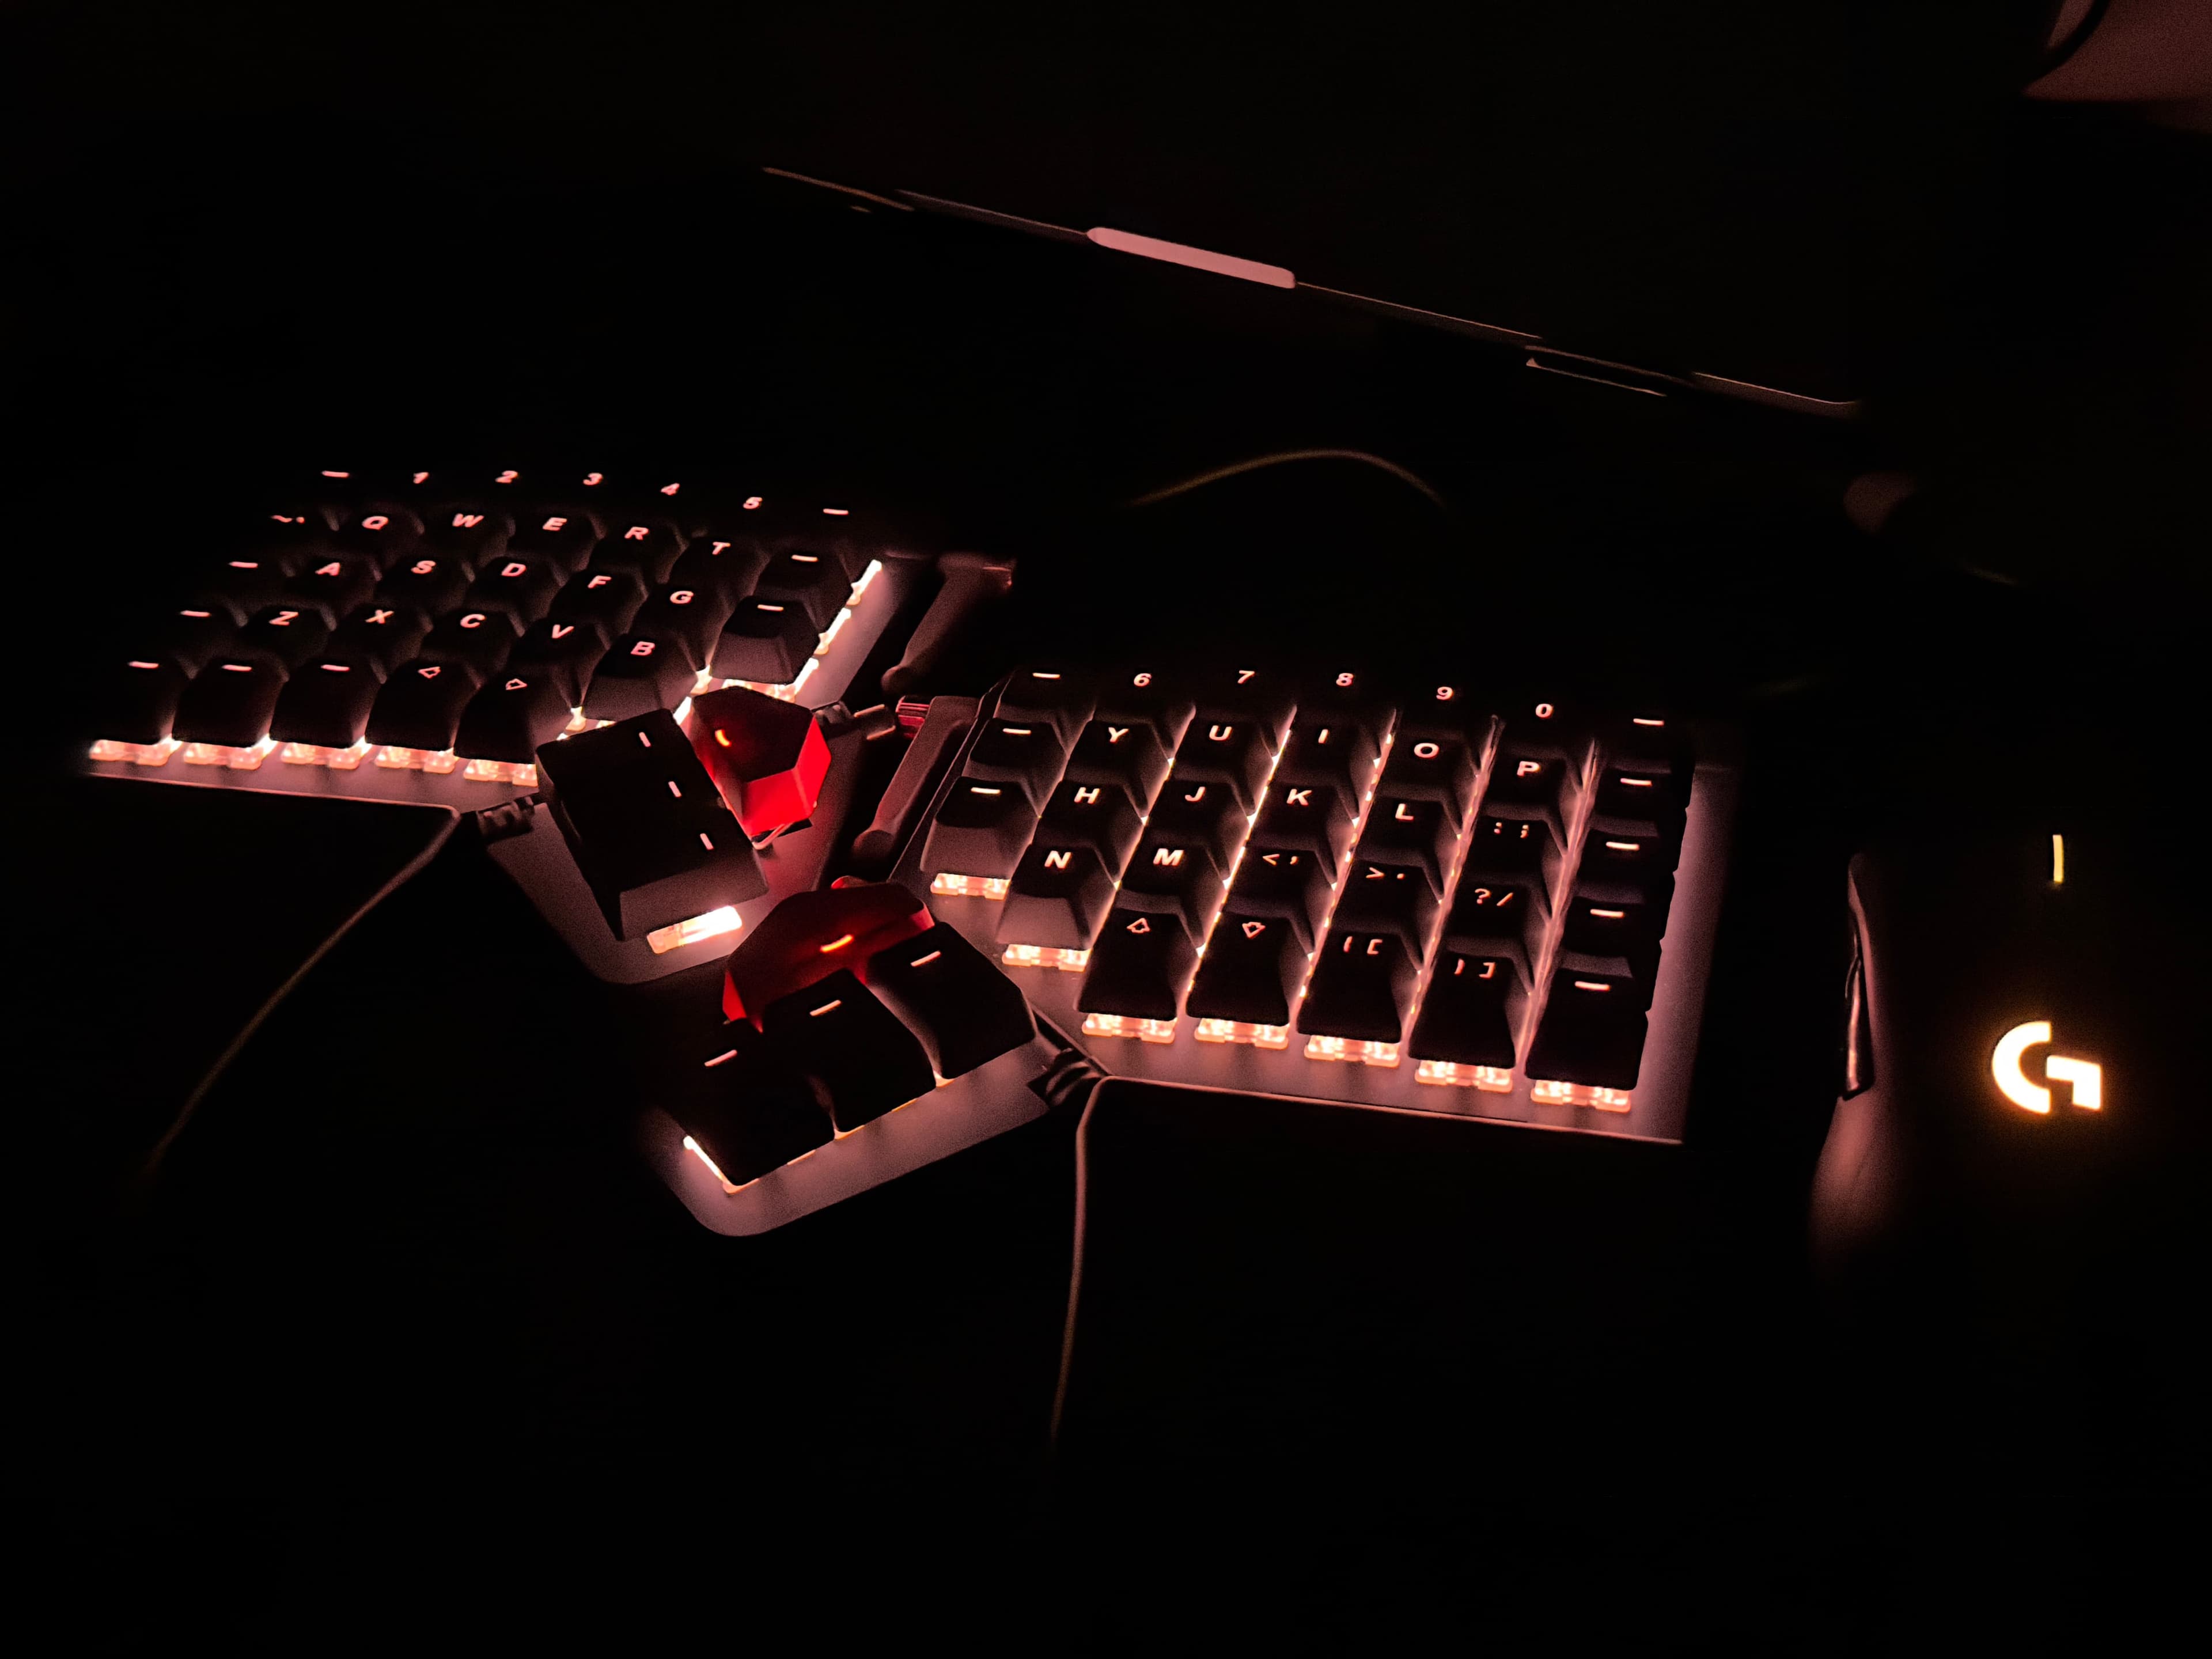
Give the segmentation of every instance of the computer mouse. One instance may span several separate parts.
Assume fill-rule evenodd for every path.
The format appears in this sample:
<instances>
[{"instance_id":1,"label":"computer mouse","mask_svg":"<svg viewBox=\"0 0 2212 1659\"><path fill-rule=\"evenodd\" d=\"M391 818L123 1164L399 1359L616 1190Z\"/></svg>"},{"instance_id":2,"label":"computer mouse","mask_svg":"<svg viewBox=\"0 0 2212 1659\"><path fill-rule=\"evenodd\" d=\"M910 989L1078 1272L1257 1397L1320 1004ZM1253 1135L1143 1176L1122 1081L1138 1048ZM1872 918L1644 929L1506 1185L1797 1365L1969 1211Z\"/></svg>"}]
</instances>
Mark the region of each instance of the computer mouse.
<instances>
[{"instance_id":1,"label":"computer mouse","mask_svg":"<svg viewBox=\"0 0 2212 1659\"><path fill-rule=\"evenodd\" d=\"M1938 815L1855 856L1847 884L1855 948L1843 999L1842 1090L1815 1174L1810 1212L1815 1261L1838 1308L1852 1319L1894 1324L1996 1354L2077 1352L2112 1316L2179 1275L2178 1241L2196 1206L2181 1177L2184 1148L2205 1108L2200 1013L2208 981L2180 918L2190 884L2144 829L2145 811L2095 812L2086 792L2074 823L2057 812L2041 822Z\"/></svg>"}]
</instances>

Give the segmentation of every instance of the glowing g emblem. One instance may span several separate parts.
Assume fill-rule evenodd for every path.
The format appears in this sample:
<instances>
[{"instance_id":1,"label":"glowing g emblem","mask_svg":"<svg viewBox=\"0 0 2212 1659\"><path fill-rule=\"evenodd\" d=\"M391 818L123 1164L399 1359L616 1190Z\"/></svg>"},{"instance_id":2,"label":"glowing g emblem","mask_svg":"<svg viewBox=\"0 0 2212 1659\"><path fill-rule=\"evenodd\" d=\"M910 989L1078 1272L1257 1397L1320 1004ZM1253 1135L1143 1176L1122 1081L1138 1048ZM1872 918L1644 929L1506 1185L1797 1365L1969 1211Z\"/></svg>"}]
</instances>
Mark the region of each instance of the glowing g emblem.
<instances>
[{"instance_id":1,"label":"glowing g emblem","mask_svg":"<svg viewBox=\"0 0 2212 1659\"><path fill-rule=\"evenodd\" d=\"M1999 1090L2011 1103L2034 1114L2048 1114L2051 1108L2051 1090L2031 1081L2022 1068L2021 1060L2027 1048L2049 1044L2052 1039L2051 1025L2046 1021L2033 1021L2014 1027L2001 1037L1991 1054L1991 1073ZM2053 1054L2046 1060L2044 1069L2048 1080L2069 1084L2073 1106L2094 1111L2101 1108L2101 1067L2093 1062Z\"/></svg>"}]
</instances>

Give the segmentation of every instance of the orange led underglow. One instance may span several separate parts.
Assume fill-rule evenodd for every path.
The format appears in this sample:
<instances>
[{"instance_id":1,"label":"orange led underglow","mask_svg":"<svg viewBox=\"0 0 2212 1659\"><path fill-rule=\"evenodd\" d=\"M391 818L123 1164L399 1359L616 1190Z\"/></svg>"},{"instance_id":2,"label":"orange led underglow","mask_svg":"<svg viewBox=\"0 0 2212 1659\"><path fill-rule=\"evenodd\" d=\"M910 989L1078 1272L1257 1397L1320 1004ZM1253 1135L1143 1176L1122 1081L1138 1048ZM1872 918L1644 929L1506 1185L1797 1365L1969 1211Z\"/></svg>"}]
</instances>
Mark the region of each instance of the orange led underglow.
<instances>
[{"instance_id":1,"label":"orange led underglow","mask_svg":"<svg viewBox=\"0 0 2212 1659\"><path fill-rule=\"evenodd\" d=\"M451 774L459 763L453 750L432 751L395 745L384 745L376 753L376 764L380 767L417 770L434 775Z\"/></svg>"},{"instance_id":2,"label":"orange led underglow","mask_svg":"<svg viewBox=\"0 0 2212 1659\"><path fill-rule=\"evenodd\" d=\"M984 878L945 872L936 875L932 880L931 893L938 896L973 897L998 901L1005 898L1009 884L1009 878Z\"/></svg>"},{"instance_id":3,"label":"orange led underglow","mask_svg":"<svg viewBox=\"0 0 2212 1659\"><path fill-rule=\"evenodd\" d=\"M1171 1019L1163 1020L1113 1014L1091 1013L1085 1017L1082 1030L1085 1034L1099 1036L1132 1037L1145 1042L1158 1043L1172 1043L1176 1035L1176 1022Z\"/></svg>"},{"instance_id":4,"label":"orange led underglow","mask_svg":"<svg viewBox=\"0 0 2212 1659\"><path fill-rule=\"evenodd\" d=\"M2021 1063L2027 1049L2051 1042L2052 1028L2049 1021L2032 1021L2015 1026L2001 1036L1991 1054L1991 1072L1998 1089L2011 1103L2039 1115L2051 1111L2052 1091L2029 1079ZM2094 1062L2054 1054L2045 1062L2045 1073L2049 1081L2069 1084L2072 1105L2087 1110L2101 1110L2101 1067Z\"/></svg>"},{"instance_id":5,"label":"orange led underglow","mask_svg":"<svg viewBox=\"0 0 2212 1659\"><path fill-rule=\"evenodd\" d=\"M722 1187L726 1194L734 1194L741 1188L729 1182L723 1173L692 1136L685 1135L683 1143L684 1148L700 1161Z\"/></svg>"},{"instance_id":6,"label":"orange led underglow","mask_svg":"<svg viewBox=\"0 0 2212 1659\"><path fill-rule=\"evenodd\" d=\"M1200 1042L1249 1045L1278 1051L1287 1048L1290 1030L1285 1026L1233 1021L1204 1017L1198 1021L1194 1035Z\"/></svg>"},{"instance_id":7,"label":"orange led underglow","mask_svg":"<svg viewBox=\"0 0 2212 1659\"><path fill-rule=\"evenodd\" d=\"M826 655L837 635L850 620L853 613L849 606L840 609L819 640L813 654L817 658Z\"/></svg>"},{"instance_id":8,"label":"orange led underglow","mask_svg":"<svg viewBox=\"0 0 2212 1659\"><path fill-rule=\"evenodd\" d=\"M884 568L880 560L871 560L854 585L848 600L848 605L856 605L874 581Z\"/></svg>"},{"instance_id":9,"label":"orange led underglow","mask_svg":"<svg viewBox=\"0 0 2212 1659\"><path fill-rule=\"evenodd\" d=\"M1507 1068L1432 1060L1419 1060L1415 1075L1417 1083L1431 1085L1474 1088L1487 1092L1510 1092L1514 1085L1513 1073Z\"/></svg>"},{"instance_id":10,"label":"orange led underglow","mask_svg":"<svg viewBox=\"0 0 2212 1659\"><path fill-rule=\"evenodd\" d=\"M534 789L538 783L537 769L534 763L475 759L467 762L463 772L464 779L473 781L507 783Z\"/></svg>"},{"instance_id":11,"label":"orange led underglow","mask_svg":"<svg viewBox=\"0 0 2212 1659\"><path fill-rule=\"evenodd\" d=\"M225 767L233 769L256 770L276 745L265 736L253 745L234 746L201 743L186 743L183 748L183 757L187 764Z\"/></svg>"},{"instance_id":12,"label":"orange led underglow","mask_svg":"<svg viewBox=\"0 0 2212 1659\"><path fill-rule=\"evenodd\" d=\"M1316 1036L1309 1037L1304 1053L1308 1060L1364 1064L1393 1069L1401 1063L1398 1044L1329 1036Z\"/></svg>"},{"instance_id":13,"label":"orange led underglow","mask_svg":"<svg viewBox=\"0 0 2212 1659\"><path fill-rule=\"evenodd\" d=\"M157 767L163 765L181 745L179 740L170 738L154 744L143 744L106 739L98 740L91 747L89 757L95 761L120 762L143 766Z\"/></svg>"},{"instance_id":14,"label":"orange led underglow","mask_svg":"<svg viewBox=\"0 0 2212 1659\"><path fill-rule=\"evenodd\" d=\"M1626 1112L1632 1107L1632 1091L1598 1085L1589 1085L1555 1080L1530 1080L1530 1098L1537 1103L1576 1105L1614 1112Z\"/></svg>"},{"instance_id":15,"label":"orange led underglow","mask_svg":"<svg viewBox=\"0 0 2212 1659\"><path fill-rule=\"evenodd\" d=\"M321 765L335 770L352 770L359 766L372 747L364 739L343 749L289 741L282 746L281 759L287 764Z\"/></svg>"},{"instance_id":16,"label":"orange led underglow","mask_svg":"<svg viewBox=\"0 0 2212 1659\"><path fill-rule=\"evenodd\" d=\"M657 955L702 940L739 931L744 923L734 906L725 906L702 915L647 933L647 944Z\"/></svg>"},{"instance_id":17,"label":"orange led underglow","mask_svg":"<svg viewBox=\"0 0 2212 1659\"><path fill-rule=\"evenodd\" d=\"M1090 951L1015 944L1006 945L1001 958L1009 967L1050 968L1070 972L1081 972L1087 968Z\"/></svg>"},{"instance_id":18,"label":"orange led underglow","mask_svg":"<svg viewBox=\"0 0 2212 1659\"><path fill-rule=\"evenodd\" d=\"M2064 848L2063 835L2054 833L2051 836L2051 881L2054 885L2063 884L2065 878Z\"/></svg>"}]
</instances>

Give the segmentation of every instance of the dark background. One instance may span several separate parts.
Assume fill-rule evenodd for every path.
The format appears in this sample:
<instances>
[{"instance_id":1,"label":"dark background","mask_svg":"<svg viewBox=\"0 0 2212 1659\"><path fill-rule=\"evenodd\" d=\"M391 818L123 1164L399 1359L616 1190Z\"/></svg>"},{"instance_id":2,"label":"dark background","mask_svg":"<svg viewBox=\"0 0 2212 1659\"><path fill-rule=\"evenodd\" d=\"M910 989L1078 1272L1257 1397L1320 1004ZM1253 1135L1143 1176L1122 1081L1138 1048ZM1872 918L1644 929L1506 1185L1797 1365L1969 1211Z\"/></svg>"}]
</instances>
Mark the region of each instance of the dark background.
<instances>
[{"instance_id":1,"label":"dark background","mask_svg":"<svg viewBox=\"0 0 2212 1659\"><path fill-rule=\"evenodd\" d=\"M9 374L19 414L10 510L21 670L55 708L20 733L32 936L49 944L14 1048L41 1295L30 1451L52 1535L118 1630L284 1627L294 1589L391 1608L457 1589L556 1610L635 1569L680 1581L732 1620L807 1596L923 1620L957 1608L1053 1644L1039 1600L1133 1642L1194 1575L1251 1628L1327 1646L1444 1603L1466 1630L1652 1620L1644 1635L1835 1646L1906 1621L1918 1592L1995 1570L1952 1539L2032 1493L2039 1526L2156 1506L2159 1434L1942 1461L1862 1401L1813 1320L1800 1243L1804 1179L1825 1122L1842 858L1874 828L1972 799L1989 779L2142 815L2189 720L2180 691L2201 592L2204 142L2107 111L2024 105L2037 9L1571 8L1471 9L1455 25L1300 9L1259 32L1121 11L1015 20L553 7L17 8ZM1475 1357L1423 1347L1435 1261L1407 1265L1403 1421L1342 1506L1342 1419L1265 1462L1313 1479L1189 1509L1186 1466L1054 1480L1045 1451L1070 1250L1073 1122L1048 1121L756 1242L697 1230L627 1149L636 1010L585 976L477 849L459 843L326 963L225 1079L155 1191L131 1200L125 1176L205 1065L273 983L429 833L416 815L68 780L86 665L285 466L535 453L694 459L929 504L963 541L1018 553L1040 626L1085 608L1086 638L1265 636L1284 649L1445 657L1666 691L1746 721L1755 760L1698 1119L1709 1272L1613 1308L1628 1346L1662 1306L1673 1373L1625 1475L1524 1377L1528 1431L1478 1446L1403 1432L1536 1342L1505 1306ZM1557 381L1494 348L1284 295L763 184L762 163L967 199L1199 241L1641 364L1832 384L1867 405L1849 428ZM1436 482L1454 512L1352 466L1280 468L1131 514L1127 496L1243 455L1316 444L1374 450ZM1911 472L1921 489L1876 540L1846 519L1844 484L1872 467ZM2102 1607L2103 1585L2061 1575L2015 1616ZM983 648L938 689L993 672Z\"/></svg>"}]
</instances>

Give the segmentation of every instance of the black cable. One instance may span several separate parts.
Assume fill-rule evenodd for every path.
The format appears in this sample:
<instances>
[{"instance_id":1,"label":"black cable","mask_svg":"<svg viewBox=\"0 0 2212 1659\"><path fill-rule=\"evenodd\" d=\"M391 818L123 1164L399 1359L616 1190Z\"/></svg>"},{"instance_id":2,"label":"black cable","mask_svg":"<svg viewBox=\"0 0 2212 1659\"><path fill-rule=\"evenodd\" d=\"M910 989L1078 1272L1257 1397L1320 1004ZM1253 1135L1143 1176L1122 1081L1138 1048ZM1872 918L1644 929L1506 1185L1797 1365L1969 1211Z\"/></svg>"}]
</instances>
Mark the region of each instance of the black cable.
<instances>
[{"instance_id":1,"label":"black cable","mask_svg":"<svg viewBox=\"0 0 2212 1659\"><path fill-rule=\"evenodd\" d=\"M445 819L426 846L346 918L275 989L231 1041L189 1094L174 1119L153 1147L139 1172L137 1186L141 1194L152 1184L170 1150L185 1130L208 1093L281 1003L353 928L432 862L460 823L459 811L447 807Z\"/></svg>"},{"instance_id":2,"label":"black cable","mask_svg":"<svg viewBox=\"0 0 2212 1659\"><path fill-rule=\"evenodd\" d=\"M1301 461L1329 459L1353 461L1377 468L1414 489L1441 510L1449 514L1451 507L1441 493L1410 470L1385 458L1364 451L1337 448L1318 448L1271 453L1225 465L1134 497L1124 504L1128 508L1146 507L1225 479L1273 465Z\"/></svg>"}]
</instances>

